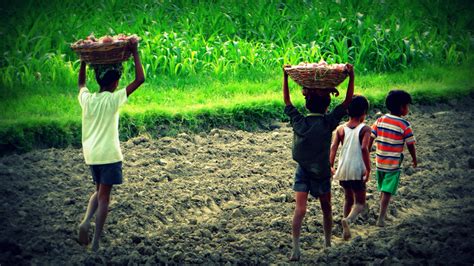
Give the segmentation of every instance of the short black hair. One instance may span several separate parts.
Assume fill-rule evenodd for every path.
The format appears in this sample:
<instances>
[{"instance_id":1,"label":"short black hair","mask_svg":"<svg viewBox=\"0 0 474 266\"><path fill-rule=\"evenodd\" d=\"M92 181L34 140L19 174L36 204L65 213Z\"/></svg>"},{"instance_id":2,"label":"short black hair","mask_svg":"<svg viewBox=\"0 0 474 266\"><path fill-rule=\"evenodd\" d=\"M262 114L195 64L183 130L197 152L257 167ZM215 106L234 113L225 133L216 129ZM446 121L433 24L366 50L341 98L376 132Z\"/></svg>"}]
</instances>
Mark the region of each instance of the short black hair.
<instances>
[{"instance_id":1,"label":"short black hair","mask_svg":"<svg viewBox=\"0 0 474 266\"><path fill-rule=\"evenodd\" d=\"M108 70L107 72L100 77L100 75L99 71L96 71L95 74L96 80L100 87L107 87L111 85L113 83L121 78L121 74L119 71L115 70Z\"/></svg>"},{"instance_id":2,"label":"short black hair","mask_svg":"<svg viewBox=\"0 0 474 266\"><path fill-rule=\"evenodd\" d=\"M121 78L123 67L122 63L116 63L114 64L96 64L90 65L94 68L96 80L100 86L101 87L108 87Z\"/></svg>"},{"instance_id":3,"label":"short black hair","mask_svg":"<svg viewBox=\"0 0 474 266\"><path fill-rule=\"evenodd\" d=\"M401 114L401 108L405 105L410 104L412 103L412 99L410 94L405 91L401 90L391 90L388 94L385 101L386 106L389 111L394 114L397 115Z\"/></svg>"},{"instance_id":4,"label":"short black hair","mask_svg":"<svg viewBox=\"0 0 474 266\"><path fill-rule=\"evenodd\" d=\"M324 94L322 95L314 93L307 93L309 94L305 95L306 102L305 106L310 112L315 113L320 113L324 114L326 111L331 101L331 99L329 94Z\"/></svg>"},{"instance_id":5,"label":"short black hair","mask_svg":"<svg viewBox=\"0 0 474 266\"><path fill-rule=\"evenodd\" d=\"M361 95L354 95L351 102L348 107L348 115L351 117L360 117L365 114L367 114L367 112L369 108L369 102L366 97L365 97Z\"/></svg>"}]
</instances>

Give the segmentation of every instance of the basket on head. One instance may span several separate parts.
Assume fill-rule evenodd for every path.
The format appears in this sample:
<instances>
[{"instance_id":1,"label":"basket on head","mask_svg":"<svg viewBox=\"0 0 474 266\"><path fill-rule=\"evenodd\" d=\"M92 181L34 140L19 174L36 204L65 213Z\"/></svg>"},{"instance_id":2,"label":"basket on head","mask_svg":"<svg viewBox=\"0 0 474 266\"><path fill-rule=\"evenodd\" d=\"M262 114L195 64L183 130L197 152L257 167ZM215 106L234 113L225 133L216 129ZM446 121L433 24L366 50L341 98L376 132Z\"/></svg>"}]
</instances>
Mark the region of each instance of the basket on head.
<instances>
[{"instance_id":1,"label":"basket on head","mask_svg":"<svg viewBox=\"0 0 474 266\"><path fill-rule=\"evenodd\" d=\"M285 72L298 84L306 88L313 89L317 89L334 88L344 81L348 75L345 64L333 64L329 65L324 62L320 63L302 63L298 65L284 67Z\"/></svg>"},{"instance_id":2,"label":"basket on head","mask_svg":"<svg viewBox=\"0 0 474 266\"><path fill-rule=\"evenodd\" d=\"M90 64L111 64L120 63L129 59L131 55L131 51L129 47L130 38L135 37L138 41L138 38L134 35L130 36L118 35L113 37L107 37L109 38L107 42L99 41L104 38L100 38L97 42L93 37L86 40L80 40L72 44L71 43L71 48L76 52L81 59L83 61Z\"/></svg>"}]
</instances>

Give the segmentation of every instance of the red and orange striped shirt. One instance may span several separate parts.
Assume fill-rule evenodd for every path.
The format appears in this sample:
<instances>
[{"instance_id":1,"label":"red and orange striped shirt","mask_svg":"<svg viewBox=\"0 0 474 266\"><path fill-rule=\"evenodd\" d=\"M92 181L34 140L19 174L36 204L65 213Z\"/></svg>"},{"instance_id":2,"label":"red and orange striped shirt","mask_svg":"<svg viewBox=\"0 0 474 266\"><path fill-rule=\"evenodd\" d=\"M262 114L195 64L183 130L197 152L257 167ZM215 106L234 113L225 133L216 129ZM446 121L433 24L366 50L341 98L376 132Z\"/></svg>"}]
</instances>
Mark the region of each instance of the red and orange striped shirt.
<instances>
[{"instance_id":1,"label":"red and orange striped shirt","mask_svg":"<svg viewBox=\"0 0 474 266\"><path fill-rule=\"evenodd\" d=\"M401 159L401 155L404 148L404 144L413 144L416 142L410 123L406 120L400 117L390 114L386 114L378 119L372 126L371 137L375 139L376 145L376 162L377 170L382 171L396 171L400 169Z\"/></svg>"}]
</instances>

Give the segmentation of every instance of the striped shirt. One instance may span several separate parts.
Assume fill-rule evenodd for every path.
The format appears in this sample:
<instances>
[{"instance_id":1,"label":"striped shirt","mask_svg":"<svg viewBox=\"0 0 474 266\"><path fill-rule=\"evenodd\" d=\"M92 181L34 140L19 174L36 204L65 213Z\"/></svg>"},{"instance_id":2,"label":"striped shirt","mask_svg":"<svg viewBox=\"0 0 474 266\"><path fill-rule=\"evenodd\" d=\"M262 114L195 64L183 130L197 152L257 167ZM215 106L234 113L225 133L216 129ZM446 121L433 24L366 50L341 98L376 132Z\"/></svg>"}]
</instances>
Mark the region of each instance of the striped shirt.
<instances>
[{"instance_id":1,"label":"striped shirt","mask_svg":"<svg viewBox=\"0 0 474 266\"><path fill-rule=\"evenodd\" d=\"M389 114L386 114L378 119L372 126L371 137L375 139L376 145L376 162L377 170L382 171L397 171L400 169L401 159L401 155L404 148L404 144L415 144L415 138L410 123L406 120L400 117Z\"/></svg>"}]
</instances>

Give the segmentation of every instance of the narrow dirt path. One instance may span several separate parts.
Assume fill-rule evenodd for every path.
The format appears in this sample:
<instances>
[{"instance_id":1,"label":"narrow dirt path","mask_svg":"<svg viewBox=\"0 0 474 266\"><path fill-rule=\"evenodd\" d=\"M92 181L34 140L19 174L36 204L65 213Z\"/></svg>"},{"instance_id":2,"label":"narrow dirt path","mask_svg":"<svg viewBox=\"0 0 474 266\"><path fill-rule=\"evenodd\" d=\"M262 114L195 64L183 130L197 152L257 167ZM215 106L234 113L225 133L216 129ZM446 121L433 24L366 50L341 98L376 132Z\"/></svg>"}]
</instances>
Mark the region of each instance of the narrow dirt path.
<instances>
[{"instance_id":1,"label":"narrow dirt path","mask_svg":"<svg viewBox=\"0 0 474 266\"><path fill-rule=\"evenodd\" d=\"M105 229L101 250L96 255L76 243L76 230L94 186L80 149L48 149L0 158L0 196L2 207L0 211L0 264L32 263L61 264L65 262L106 264L175 262L188 263L285 263L291 248L291 222L294 205L292 186L295 164L291 159L292 130L285 124L280 124L274 131L250 132L216 129L207 134L189 135L185 134L153 140L143 136L122 144L124 155L124 184L114 188L110 212ZM391 222L383 230L374 225L378 208L376 185L373 178L368 187L368 210L356 223L353 240L347 242L341 241L342 189L333 182L334 248L323 249L321 214L318 202L311 198L302 231L303 263L412 263L473 264L474 239L471 227L474 223L473 188L474 146L471 139L474 135L473 98L433 106L414 106L408 118L412 123L418 141L417 148L420 161L418 169L411 169L408 160L404 163L400 190L390 207ZM369 124L376 118L372 115Z\"/></svg>"}]
</instances>

